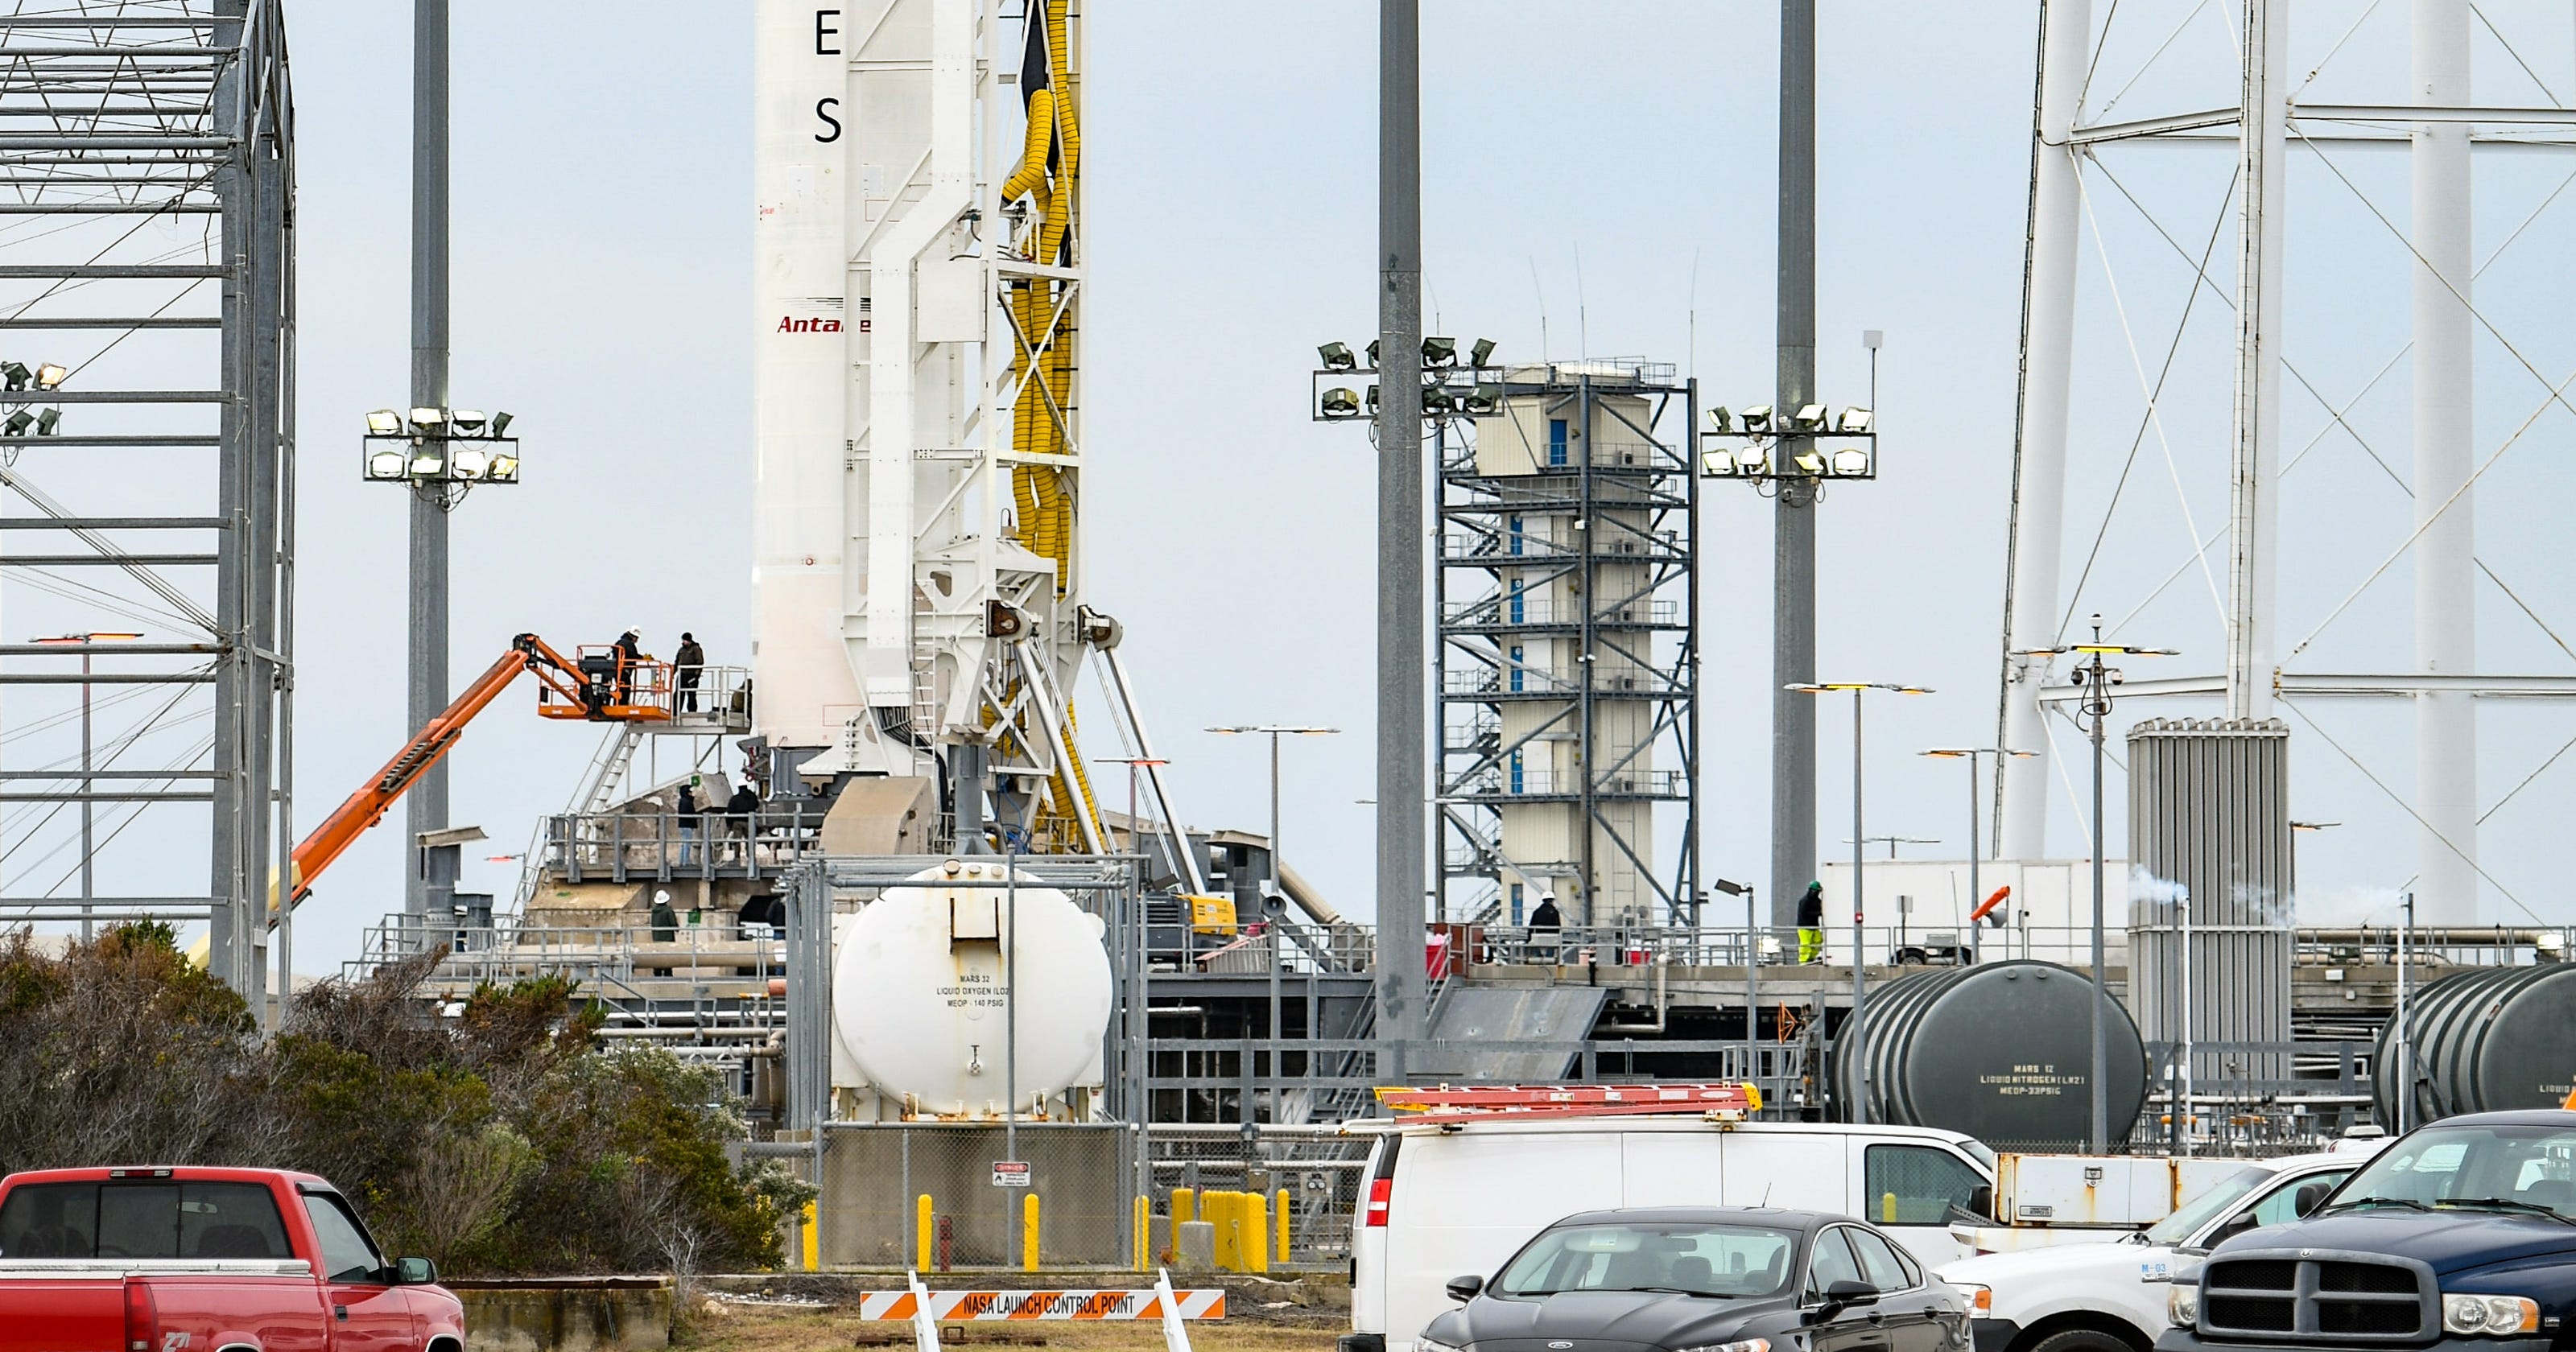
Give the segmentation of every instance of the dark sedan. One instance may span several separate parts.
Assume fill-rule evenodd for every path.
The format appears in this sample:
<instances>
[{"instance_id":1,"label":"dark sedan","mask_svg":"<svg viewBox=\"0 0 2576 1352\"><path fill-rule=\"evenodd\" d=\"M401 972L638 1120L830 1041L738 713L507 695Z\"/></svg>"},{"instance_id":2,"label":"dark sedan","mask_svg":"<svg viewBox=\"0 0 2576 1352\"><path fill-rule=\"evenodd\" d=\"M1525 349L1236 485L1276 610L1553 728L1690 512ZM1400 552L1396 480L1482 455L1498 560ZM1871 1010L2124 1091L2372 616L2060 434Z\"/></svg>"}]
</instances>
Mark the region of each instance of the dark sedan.
<instances>
[{"instance_id":1,"label":"dark sedan","mask_svg":"<svg viewBox=\"0 0 2576 1352\"><path fill-rule=\"evenodd\" d=\"M1464 1304L1433 1319L1416 1345L1416 1352L1964 1352L1970 1341L1967 1298L1929 1275L1904 1249L1870 1226L1847 1218L1788 1209L1702 1207L1604 1210L1568 1216L1535 1236L1490 1279L1466 1275L1450 1282L1449 1293Z\"/></svg>"}]
</instances>

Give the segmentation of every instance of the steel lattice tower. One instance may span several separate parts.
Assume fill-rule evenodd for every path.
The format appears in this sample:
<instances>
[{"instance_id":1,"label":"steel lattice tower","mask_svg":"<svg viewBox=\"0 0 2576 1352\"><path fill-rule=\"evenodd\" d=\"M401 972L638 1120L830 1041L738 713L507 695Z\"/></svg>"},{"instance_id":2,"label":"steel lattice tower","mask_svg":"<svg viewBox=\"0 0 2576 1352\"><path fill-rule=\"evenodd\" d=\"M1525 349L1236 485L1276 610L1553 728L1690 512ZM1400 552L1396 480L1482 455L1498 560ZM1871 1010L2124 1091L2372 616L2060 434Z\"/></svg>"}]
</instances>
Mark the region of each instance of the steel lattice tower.
<instances>
[{"instance_id":1,"label":"steel lattice tower","mask_svg":"<svg viewBox=\"0 0 2576 1352\"><path fill-rule=\"evenodd\" d=\"M265 984L266 898L292 847L290 754L294 333L293 118L282 7L274 0L14 0L0 17L0 394L0 562L9 584L10 639L41 629L70 632L53 642L2 642L13 747L0 798L11 805L10 851L60 840L68 817L103 808L94 854L115 864L109 883L144 881L155 895L67 896L52 876L61 866L15 860L0 895L0 920L209 920L209 970L256 1001ZM88 763L60 751L68 707L93 690L101 707L131 704L143 716ZM200 849L208 867L201 886L186 859Z\"/></svg>"},{"instance_id":2,"label":"steel lattice tower","mask_svg":"<svg viewBox=\"0 0 2576 1352\"><path fill-rule=\"evenodd\" d=\"M1479 412L1437 422L1440 532L1436 603L1442 838L1438 918L1519 923L1544 895L1554 894L1566 924L1633 925L1690 920L1697 895L1697 585L1693 554L1698 486L1689 457L1696 396L1669 365L1619 359L1452 373L1440 387ZM1658 858L1656 814L1680 807L1678 850Z\"/></svg>"}]
</instances>

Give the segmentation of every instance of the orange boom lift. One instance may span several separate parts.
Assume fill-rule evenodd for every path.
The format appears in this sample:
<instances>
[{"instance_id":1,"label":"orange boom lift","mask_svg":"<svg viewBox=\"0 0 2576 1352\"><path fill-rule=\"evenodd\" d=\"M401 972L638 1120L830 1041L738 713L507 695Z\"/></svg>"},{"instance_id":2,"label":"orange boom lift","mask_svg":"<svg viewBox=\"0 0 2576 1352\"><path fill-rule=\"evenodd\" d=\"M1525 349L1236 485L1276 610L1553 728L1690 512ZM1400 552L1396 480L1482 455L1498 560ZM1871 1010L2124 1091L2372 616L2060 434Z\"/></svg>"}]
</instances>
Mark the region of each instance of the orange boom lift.
<instances>
[{"instance_id":1,"label":"orange boom lift","mask_svg":"<svg viewBox=\"0 0 2576 1352\"><path fill-rule=\"evenodd\" d=\"M655 722L671 720L669 664L649 660L629 662L613 646L580 647L578 659L569 660L532 633L514 636L509 649L438 715L430 720L378 773L318 825L292 852L292 904L302 901L314 879L370 828L461 738L467 726L523 672L534 673L540 681L538 712L543 717L601 722ZM272 889L269 923L275 925L280 909Z\"/></svg>"}]
</instances>

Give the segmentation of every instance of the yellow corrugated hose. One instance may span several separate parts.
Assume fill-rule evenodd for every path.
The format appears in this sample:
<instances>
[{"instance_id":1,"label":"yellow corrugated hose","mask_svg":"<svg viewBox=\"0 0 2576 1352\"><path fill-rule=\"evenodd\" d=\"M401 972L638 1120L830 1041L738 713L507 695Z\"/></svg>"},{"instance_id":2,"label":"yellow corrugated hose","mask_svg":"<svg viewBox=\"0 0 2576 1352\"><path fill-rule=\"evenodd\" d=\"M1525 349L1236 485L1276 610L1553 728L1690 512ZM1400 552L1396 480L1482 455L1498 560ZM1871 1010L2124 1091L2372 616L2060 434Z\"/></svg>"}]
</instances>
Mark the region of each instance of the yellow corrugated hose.
<instances>
[{"instance_id":1,"label":"yellow corrugated hose","mask_svg":"<svg viewBox=\"0 0 2576 1352\"><path fill-rule=\"evenodd\" d=\"M1064 1L1048 4L1044 23L1050 86L1030 95L1022 158L1001 187L1004 201L1028 200L1035 224L1029 257L1050 266L1060 261L1069 232L1080 158L1080 135L1069 63L1069 44ZM1013 355L1021 373L1013 413L1013 448L1023 456L1060 456L1066 453L1077 330L1074 300L1056 282L1032 281L1020 284L1012 303L1024 348ZM1059 597L1070 587L1073 510L1061 470L1023 464L1013 470L1013 493L1018 515L1017 542L1055 564ZM1081 820L1098 821L1096 798L1078 754L1069 754L1050 781L1038 825L1082 849ZM1075 729L1075 714L1069 704L1065 711L1068 735Z\"/></svg>"}]
</instances>

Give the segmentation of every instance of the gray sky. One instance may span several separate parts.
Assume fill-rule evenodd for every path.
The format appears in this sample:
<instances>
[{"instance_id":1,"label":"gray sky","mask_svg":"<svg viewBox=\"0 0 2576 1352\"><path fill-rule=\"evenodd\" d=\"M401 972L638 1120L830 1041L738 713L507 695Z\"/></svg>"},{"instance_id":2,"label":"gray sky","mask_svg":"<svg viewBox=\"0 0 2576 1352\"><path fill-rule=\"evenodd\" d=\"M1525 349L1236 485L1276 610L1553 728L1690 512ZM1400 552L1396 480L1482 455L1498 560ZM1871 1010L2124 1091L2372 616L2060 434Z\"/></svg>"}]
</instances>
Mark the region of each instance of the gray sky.
<instances>
[{"instance_id":1,"label":"gray sky","mask_svg":"<svg viewBox=\"0 0 2576 1352\"><path fill-rule=\"evenodd\" d=\"M1375 6L1352 0L1281 6L1096 0L1086 84L1088 525L1096 604L1116 614L1185 818L1255 828L1267 812L1261 747L1199 733L1216 722L1313 721L1349 731L1290 748L1287 833L1294 861L1347 910L1370 910L1373 466L1363 433L1305 421L1306 372L1320 340L1364 341L1373 322ZM657 652L693 628L719 663L744 657L749 599L750 76L747 7L630 0L611 9L456 0L456 401L519 414L527 482L478 494L455 516L457 683L527 629L568 647L640 623ZM1956 857L1964 831L1958 768L1910 752L1992 737L2033 76L2031 6L1833 2L1822 13L1819 365L1834 403L1864 398L1863 328L1882 328L1883 479L1835 491L1823 508L1820 674L1926 683L1940 693L1872 711L1870 830L1942 839L1917 854ZM1765 402L1770 376L1775 9L1749 3L1425 4L1426 272L1435 331L1496 338L1517 359L1583 352L1685 362L1716 404ZM409 7L303 3L291 15L301 132L302 282L299 827L307 827L394 750L403 728L402 495L357 479L359 416L404 397ZM2405 157L2368 153L2293 168L2290 360L2340 403L2405 341L2405 254L2353 190L2404 222ZM1704 521L1707 872L1759 880L1767 868L1769 503L1717 485ZM2158 364L2186 300L2188 272L2107 179L2095 179L2085 249L2070 552L2079 562L2139 421L2138 367ZM2187 557L2180 501L2206 534L2223 517L2228 318L2220 295L2200 297L2164 411L2173 467L2151 439L2082 611L2124 613ZM2284 627L2302 635L2405 535L2407 504L2349 437L2333 436L2293 475L2285 508ZM454 814L510 853L571 793L597 734L533 718L523 689L483 719L453 758ZM2310 896L2397 886L2412 868L2405 814L2295 719L2294 810L2348 826L2302 843ZM2485 556L2553 626L2574 621L2556 541L2569 422L2556 411L2480 487ZM2573 208L2562 198L2499 259L2481 307L2553 381L2576 367L2562 268ZM400 896L398 826L346 856L299 920L299 968L327 971ZM2105 164L2177 238L2205 244L2231 169L2226 148L2131 150ZM2137 116L2231 101L2226 22L2208 10L2116 109ZM2576 919L2548 883L2544 825L2570 798L2548 777L2489 824L2488 867L2547 917ZM2403 662L2408 601L2402 563L2318 641L2316 669ZM2312 98L2402 100L2403 8L2382 6L2325 68ZM2130 638L2184 649L2167 674L2216 670L2220 636L2208 588L2193 569L2130 622ZM2576 163L2535 154L2480 160L2482 259ZM2543 709L2490 711L2482 783L2490 803L2569 736L2576 719ZM2565 7L2510 0L2483 6L2560 100L2576 96ZM2323 726L2401 794L2412 781L2402 709L2321 709ZM2481 456L2536 408L2538 385L2492 337L2478 354ZM2480 601L2488 670L2566 671L2571 660L2490 588ZM2403 363L2351 415L2356 431L2405 473ZM2133 70L2193 6L2132 0L2103 71ZM1825 848L1842 838L1849 722L1837 706L1820 723ZM2368 5L2302 0L2292 66L2306 72ZM2482 32L2481 96L2528 105L2544 96ZM2296 394L2283 433L2296 451L2326 420ZM517 865L471 862L467 886L509 894ZM2052 811L2052 852L2086 849L2063 795Z\"/></svg>"}]
</instances>

